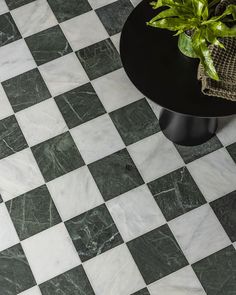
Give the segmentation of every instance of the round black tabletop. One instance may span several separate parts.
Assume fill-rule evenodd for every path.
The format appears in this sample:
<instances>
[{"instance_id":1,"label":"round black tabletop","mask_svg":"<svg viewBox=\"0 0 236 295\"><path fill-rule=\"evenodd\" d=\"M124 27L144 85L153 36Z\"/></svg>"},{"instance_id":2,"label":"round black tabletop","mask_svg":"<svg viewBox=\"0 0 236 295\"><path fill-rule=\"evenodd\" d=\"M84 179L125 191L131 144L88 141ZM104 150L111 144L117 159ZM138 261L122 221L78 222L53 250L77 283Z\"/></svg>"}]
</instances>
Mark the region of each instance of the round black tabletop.
<instances>
[{"instance_id":1,"label":"round black tabletop","mask_svg":"<svg viewBox=\"0 0 236 295\"><path fill-rule=\"evenodd\" d=\"M197 79L197 71L199 60L186 57L179 50L177 45L178 37L174 37L172 32L147 26L146 22L156 15L157 11L152 9L150 5L150 0L144 0L132 11L125 24L121 33L120 48L121 57L124 68L128 76L135 86L147 97L162 107L178 113L201 117L219 117L232 115L236 114L236 103L225 99L207 96L201 93L201 84Z\"/></svg>"}]
</instances>

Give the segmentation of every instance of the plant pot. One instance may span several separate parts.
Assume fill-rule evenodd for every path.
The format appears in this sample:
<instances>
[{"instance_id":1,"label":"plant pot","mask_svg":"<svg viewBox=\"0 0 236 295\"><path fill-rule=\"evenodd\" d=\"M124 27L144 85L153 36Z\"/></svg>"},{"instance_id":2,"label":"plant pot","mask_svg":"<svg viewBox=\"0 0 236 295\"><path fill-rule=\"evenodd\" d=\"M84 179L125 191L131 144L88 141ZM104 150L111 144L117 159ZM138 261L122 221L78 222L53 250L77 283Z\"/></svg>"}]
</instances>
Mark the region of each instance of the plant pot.
<instances>
[{"instance_id":1,"label":"plant pot","mask_svg":"<svg viewBox=\"0 0 236 295\"><path fill-rule=\"evenodd\" d=\"M185 33L181 33L179 36L178 43L178 47L181 52L182 53L187 56L191 58L197 58L197 57L193 49L192 44L192 40L191 36L190 36Z\"/></svg>"}]
</instances>

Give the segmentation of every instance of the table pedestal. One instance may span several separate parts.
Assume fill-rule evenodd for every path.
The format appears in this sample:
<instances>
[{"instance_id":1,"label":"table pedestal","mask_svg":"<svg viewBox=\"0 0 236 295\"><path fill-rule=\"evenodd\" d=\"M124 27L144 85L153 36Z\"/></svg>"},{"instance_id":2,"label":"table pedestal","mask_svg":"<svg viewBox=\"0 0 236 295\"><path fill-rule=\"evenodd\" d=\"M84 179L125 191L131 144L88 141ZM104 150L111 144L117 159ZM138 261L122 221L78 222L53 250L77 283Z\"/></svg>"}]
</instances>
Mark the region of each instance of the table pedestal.
<instances>
[{"instance_id":1,"label":"table pedestal","mask_svg":"<svg viewBox=\"0 0 236 295\"><path fill-rule=\"evenodd\" d=\"M201 144L205 142L210 139L214 135L218 125L217 118L209 118L195 117L174 112L168 110L163 108L160 113L159 123L162 131L167 138L173 142L180 145L188 146L192 146Z\"/></svg>"}]
</instances>

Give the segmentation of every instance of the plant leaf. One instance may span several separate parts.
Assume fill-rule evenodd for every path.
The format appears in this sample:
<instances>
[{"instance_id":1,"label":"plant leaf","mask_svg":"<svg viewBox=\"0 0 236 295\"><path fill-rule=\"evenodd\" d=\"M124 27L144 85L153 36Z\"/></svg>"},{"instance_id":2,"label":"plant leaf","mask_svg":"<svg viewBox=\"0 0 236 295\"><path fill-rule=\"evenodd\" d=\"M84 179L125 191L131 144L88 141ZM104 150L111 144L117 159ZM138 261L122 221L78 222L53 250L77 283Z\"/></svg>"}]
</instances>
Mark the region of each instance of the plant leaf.
<instances>
[{"instance_id":1,"label":"plant leaf","mask_svg":"<svg viewBox=\"0 0 236 295\"><path fill-rule=\"evenodd\" d=\"M165 18L167 19L163 19L152 22L148 22L147 24L154 27L165 29L167 29L171 31L175 31L182 30L182 31L193 28L196 26L196 20L185 20L177 18Z\"/></svg>"},{"instance_id":2,"label":"plant leaf","mask_svg":"<svg viewBox=\"0 0 236 295\"><path fill-rule=\"evenodd\" d=\"M213 34L217 37L236 37L236 26L230 28L220 21L219 22L215 22L207 25L208 28L212 33Z\"/></svg>"}]
</instances>

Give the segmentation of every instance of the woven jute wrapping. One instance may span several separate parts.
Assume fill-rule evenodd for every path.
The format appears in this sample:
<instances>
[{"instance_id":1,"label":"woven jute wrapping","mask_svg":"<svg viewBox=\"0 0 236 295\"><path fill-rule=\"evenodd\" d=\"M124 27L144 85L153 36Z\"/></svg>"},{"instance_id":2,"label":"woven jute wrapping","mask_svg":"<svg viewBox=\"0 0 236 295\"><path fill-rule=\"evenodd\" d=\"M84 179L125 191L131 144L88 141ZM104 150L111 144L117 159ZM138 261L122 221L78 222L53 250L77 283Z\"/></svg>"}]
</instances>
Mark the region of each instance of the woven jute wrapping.
<instances>
[{"instance_id":1,"label":"woven jute wrapping","mask_svg":"<svg viewBox=\"0 0 236 295\"><path fill-rule=\"evenodd\" d=\"M208 77L204 70L203 66L200 64L198 68L198 78L202 83L202 92L207 95L219 97L234 101L236 102L236 38L224 38L220 40L224 45L226 49L223 49L218 46L214 46L210 45L210 50L214 64L220 79L220 81L216 81Z\"/></svg>"}]
</instances>

